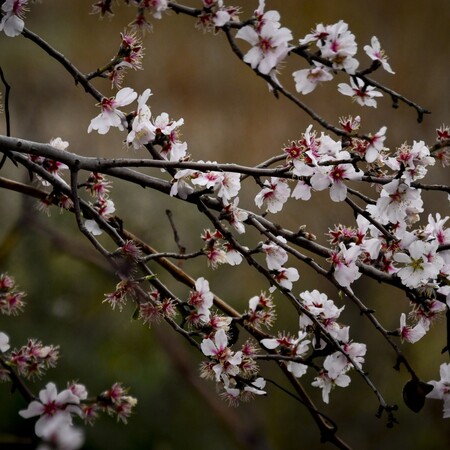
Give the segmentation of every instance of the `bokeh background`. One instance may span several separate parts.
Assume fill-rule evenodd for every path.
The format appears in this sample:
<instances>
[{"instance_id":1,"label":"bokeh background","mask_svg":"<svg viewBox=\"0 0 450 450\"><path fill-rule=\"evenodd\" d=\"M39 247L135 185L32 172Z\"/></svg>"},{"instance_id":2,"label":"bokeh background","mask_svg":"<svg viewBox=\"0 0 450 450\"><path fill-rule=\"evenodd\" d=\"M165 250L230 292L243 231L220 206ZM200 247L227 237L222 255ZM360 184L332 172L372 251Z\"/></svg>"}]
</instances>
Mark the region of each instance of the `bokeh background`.
<instances>
[{"instance_id":1,"label":"bokeh background","mask_svg":"<svg viewBox=\"0 0 450 450\"><path fill-rule=\"evenodd\" d=\"M269 396L233 409L218 399L213 383L199 380L197 370L201 358L163 324L150 329L131 320L132 308L118 314L102 303L104 293L112 291L116 281L76 229L73 218L52 210L50 218L38 210L34 202L13 193L0 191L0 271L8 271L28 294L25 314L15 318L0 317L0 330L8 332L13 346L19 347L29 336L60 345L63 356L57 368L32 385L36 392L52 379L61 389L70 377L86 384L93 395L117 380L124 382L140 401L127 427L103 417L95 427L87 428L86 449L241 449L236 434L244 435L254 443L242 448L306 449L320 447L317 430L307 412L296 402L269 384ZM184 117L183 135L194 158L254 165L280 152L284 143L298 138L312 120L291 104L268 93L266 84L238 61L221 34L214 36L195 29L193 18L171 14L153 22L154 30L144 36L144 71L129 72L124 84L140 92L150 86L154 94L149 101L154 115L166 111L174 118ZM388 54L396 76L380 71L373 77L432 111L419 125L415 111L402 104L394 111L389 98L380 99L378 109L363 109L336 93L335 82L324 86L304 99L324 118L335 123L340 116L361 114L364 133L377 131L383 124L388 126L387 145L393 147L420 139L433 144L436 128L449 121L450 3L446 0L309 1L267 0L267 8L280 10L283 25L289 27L298 40L318 23L330 24L343 19L357 38L361 65L370 64L362 49L375 34ZM57 135L68 141L73 152L95 156L145 156L145 152L131 152L122 145L124 135L114 129L106 136L86 133L89 122L99 112L93 102L68 74L30 41L0 35L0 64L11 87L12 135L45 143ZM333 390L330 406L322 404L319 390L310 394L325 413L338 420L340 435L356 449L443 449L450 443L450 427L442 418L441 402L429 401L418 415L403 406L400 392L408 377L404 370L395 371L393 353L349 304L342 319L351 323L354 340L368 343L367 370L389 402L399 404L399 425L387 430L384 418L376 420L377 399L354 373L350 388ZM112 59L119 43L119 34L133 18L133 9L117 3L112 19L90 15L92 0L47 0L31 6L25 25L53 45L83 71L88 73ZM164 210L171 209L182 240L188 251L201 247L200 230L210 225L192 208L161 195L114 181L112 194L120 217L135 234L169 252L176 248ZM203 261L183 265L193 277L206 276L215 292L242 311L250 297L267 288L258 276L244 268L211 271ZM325 193L315 194L311 203L292 202L279 220L292 229L304 224L322 240L329 225L351 219L343 207L332 203ZM409 310L408 301L394 291L369 281L359 282L355 288L388 329L396 329L400 312ZM419 344L403 347L423 380L437 379L444 343L445 323L439 323ZM21 419L16 412L25 406L22 399L0 384L0 439L32 435L33 422ZM336 300L336 292L302 266L297 290L320 288ZM296 333L297 323L283 298L278 298L279 327ZM306 66L302 60L292 57L282 70L281 80L293 92L292 72ZM425 195L426 210L449 214L445 197ZM28 176L7 164L1 174L24 182ZM240 199L242 206L252 208L256 188L248 185L248 193ZM240 1L246 19L256 7L257 1ZM448 171L433 171L433 182L448 182ZM105 95L114 95L106 80L94 82ZM263 366L270 378L283 383L277 372ZM249 231L249 241L255 243L262 238ZM0 133L5 134L4 116L0 116ZM188 293L183 287L173 287L180 296ZM199 6L200 1L185 1L186 5ZM163 272L156 270L163 280L169 280Z\"/></svg>"}]
</instances>

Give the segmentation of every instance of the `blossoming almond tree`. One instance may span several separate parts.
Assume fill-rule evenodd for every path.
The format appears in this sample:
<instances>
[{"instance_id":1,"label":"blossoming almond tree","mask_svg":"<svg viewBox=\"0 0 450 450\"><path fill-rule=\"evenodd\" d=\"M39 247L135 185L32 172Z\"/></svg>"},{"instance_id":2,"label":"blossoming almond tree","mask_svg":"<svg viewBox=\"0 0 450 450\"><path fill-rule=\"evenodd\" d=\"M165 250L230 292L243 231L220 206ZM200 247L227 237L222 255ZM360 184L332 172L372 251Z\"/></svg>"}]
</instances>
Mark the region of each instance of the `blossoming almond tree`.
<instances>
[{"instance_id":1,"label":"blossoming almond tree","mask_svg":"<svg viewBox=\"0 0 450 450\"><path fill-rule=\"evenodd\" d=\"M194 347L203 358L199 375L216 383L220 395L232 405L285 391L314 418L321 440L340 448L351 448L339 432L339 424L325 414L309 393L317 389L324 404L332 403L336 388L351 390L352 379L359 376L375 396L374 411L391 426L395 425L397 405L388 401L364 366L372 353L340 313L354 307L391 350L410 378L403 391L404 404L417 413L428 398L443 400L444 419L450 416L447 363L440 365L440 380L423 381L410 359L404 356L402 344L423 340L437 318L450 316L450 234L443 211L431 211L425 218L424 191L440 194L448 207L450 186L432 183L427 174L434 165L449 166L450 130L443 124L431 144L416 140L391 148L384 147L390 124L383 124L377 132L362 133L363 116L342 117L334 123L319 116L302 98L326 83L350 79L350 83L336 83L336 92L350 97L361 107L378 107L387 96L416 110L420 121L428 111L411 100L367 76L380 68L394 74L377 36L363 49L371 62L368 68L357 58L358 42L344 19L332 24L318 24L306 36L294 38L294 31L282 25L280 14L260 1L254 10L227 5L221 0L199 0L194 7L162 0L125 2L136 14L128 29L120 33L118 52L108 61L95 61L99 68L86 74L45 40L25 27L26 16L40 7L25 0L2 2L0 28L11 45L23 36L42 49L66 71L102 111L97 116L88 118L82 129L104 135L116 128L127 151L145 151L148 157L99 158L94 155L81 157L80 150L60 137L34 143L33 137L11 136L9 91L15 84L1 73L5 91L4 106L7 134L0 137L1 169L7 166L30 175L27 183L0 177L0 188L35 198L49 211L56 208L73 217L81 234L112 267L118 280L115 289L105 295L104 302L121 312L133 303L133 317L148 325L162 321ZM151 20L178 20L163 13L170 12L189 17L203 31L223 34L239 62L268 84L270 91L301 109L312 123L269 159L253 166L197 160L180 137L184 119L174 120L170 113L153 114L151 85L141 93L126 84L126 69L142 70L143 32L152 28ZM126 423L137 402L119 382L95 398L89 398L85 386L71 381L59 392L52 381L36 395L27 384L30 379L43 377L56 364L60 349L31 338L26 346L12 349L7 329L0 331L0 379L14 387L28 403L19 413L24 420L39 417L35 423L36 438L62 449L80 448L84 438L78 422L93 423L101 410ZM199 246L190 253L179 244L177 227L173 226L178 252L165 251L159 239L147 242L128 230L113 197L113 179L124 181L137 190L142 187L195 207L211 227L198 231ZM331 224L325 238L303 225L291 230L280 213L289 203L313 201L326 189L333 206L348 207L354 218L349 224ZM262 285L243 308L236 309L234 299L221 299L205 276L190 276L195 261L216 270L231 265L241 283L244 270L254 270ZM371 279L396 291L407 300L396 322L401 326L390 329L364 299L363 279ZM0 276L0 312L8 317L24 310L23 292L18 291L11 275ZM311 291L302 286L304 267L320 275L323 285ZM117 5L107 0L95 1L91 11L102 16L112 15ZM266 362L271 362L284 376L288 389L265 376ZM278 323L276 310L287 310L297 325L288 331ZM291 75L282 72L286 62L299 65ZM249 204L243 194L256 186L257 192ZM450 339L447 332L443 352L450 354ZM168 273L170 282L158 275L157 266ZM287 89L291 82L301 99ZM324 293L326 283L335 295ZM112 97L105 89L118 90Z\"/></svg>"}]
</instances>

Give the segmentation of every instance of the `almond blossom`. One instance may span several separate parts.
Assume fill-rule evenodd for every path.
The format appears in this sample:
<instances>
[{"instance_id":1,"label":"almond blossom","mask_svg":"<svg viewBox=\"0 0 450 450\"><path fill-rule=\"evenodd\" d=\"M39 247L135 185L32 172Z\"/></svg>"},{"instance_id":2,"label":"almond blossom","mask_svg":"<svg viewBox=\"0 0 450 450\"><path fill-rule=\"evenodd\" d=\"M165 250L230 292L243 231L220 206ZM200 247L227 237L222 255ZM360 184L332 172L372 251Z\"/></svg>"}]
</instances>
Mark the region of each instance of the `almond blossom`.
<instances>
[{"instance_id":1,"label":"almond blossom","mask_svg":"<svg viewBox=\"0 0 450 450\"><path fill-rule=\"evenodd\" d=\"M359 269L356 263L361 252L361 248L358 246L353 244L347 249L344 243L339 243L340 251L332 253L331 260L334 266L334 276L337 282L343 287L347 287L361 276Z\"/></svg>"},{"instance_id":2,"label":"almond blossom","mask_svg":"<svg viewBox=\"0 0 450 450\"><path fill-rule=\"evenodd\" d=\"M209 338L202 341L201 346L201 350L205 356L210 356L213 360L217 362L212 368L215 374L216 381L221 381L222 375L235 376L240 372L239 365L242 360L242 352L239 351L235 353L228 347L228 339L226 333L223 329L219 329L215 334L213 339Z\"/></svg>"},{"instance_id":3,"label":"almond blossom","mask_svg":"<svg viewBox=\"0 0 450 450\"><path fill-rule=\"evenodd\" d=\"M435 164L435 158L431 156L428 148L422 140L418 142L414 141L412 146L405 144L401 145L397 150L394 158L387 158L386 163L392 170L399 171L402 169L401 174L401 178L409 185L414 181L424 178L428 170L427 167Z\"/></svg>"},{"instance_id":4,"label":"almond blossom","mask_svg":"<svg viewBox=\"0 0 450 450\"><path fill-rule=\"evenodd\" d=\"M352 97L352 101L356 101L361 106L377 107L377 103L374 97L381 97L384 95L382 93L375 90L375 87L366 85L364 81L359 78L355 77L350 77L350 85L343 83L338 84L338 90L341 94Z\"/></svg>"},{"instance_id":5,"label":"almond blossom","mask_svg":"<svg viewBox=\"0 0 450 450\"><path fill-rule=\"evenodd\" d=\"M191 291L189 298L187 302L190 305L194 307L200 317L202 322L208 322L210 318L210 308L212 307L214 295L209 288L209 282L205 278L201 277L196 280L195 285L195 291Z\"/></svg>"},{"instance_id":6,"label":"almond blossom","mask_svg":"<svg viewBox=\"0 0 450 450\"><path fill-rule=\"evenodd\" d=\"M161 153L162 157L170 161L178 161L184 158L187 152L187 142L182 142L178 139L179 135L179 129L184 123L183 117L176 121L169 118L167 113L164 112L156 117L153 122L153 126L154 132L158 138L164 137L163 138Z\"/></svg>"},{"instance_id":7,"label":"almond blossom","mask_svg":"<svg viewBox=\"0 0 450 450\"><path fill-rule=\"evenodd\" d=\"M438 381L432 380L427 383L433 386L433 390L428 394L427 393L427 398L443 400L443 418L450 418L450 363L442 363L440 366L440 380Z\"/></svg>"},{"instance_id":8,"label":"almond blossom","mask_svg":"<svg viewBox=\"0 0 450 450\"><path fill-rule=\"evenodd\" d=\"M399 252L394 255L394 261L404 264L397 273L404 285L413 288L417 287L429 280L435 279L439 273L444 264L442 257L437 254L438 241L427 242L416 240L408 247L408 253Z\"/></svg>"},{"instance_id":9,"label":"almond blossom","mask_svg":"<svg viewBox=\"0 0 450 450\"><path fill-rule=\"evenodd\" d=\"M342 347L342 351L337 351L332 354L327 356L324 362L324 368L326 368L329 376L333 379L338 378L340 374L348 372L353 366L352 362L346 357L348 356L355 363L356 367L361 368L365 360L364 357L366 353L367 349L365 344L352 342L345 342Z\"/></svg>"},{"instance_id":10,"label":"almond blossom","mask_svg":"<svg viewBox=\"0 0 450 450\"><path fill-rule=\"evenodd\" d=\"M271 177L270 181L266 180L264 183L265 188L264 188L256 195L255 200L255 204L260 208L265 204L269 212L274 213L281 211L281 210L288 199L290 194L290 189L286 181L282 179L275 177Z\"/></svg>"},{"instance_id":11,"label":"almond blossom","mask_svg":"<svg viewBox=\"0 0 450 450\"><path fill-rule=\"evenodd\" d=\"M432 299L426 299L419 304L415 305L409 316L417 322L428 332L432 324L440 318L444 316L447 309L445 303Z\"/></svg>"},{"instance_id":12,"label":"almond blossom","mask_svg":"<svg viewBox=\"0 0 450 450\"><path fill-rule=\"evenodd\" d=\"M197 172L191 169L183 169L178 171L177 171L172 182L172 186L170 192L170 196L177 196L180 198L185 200L185 199L196 190L187 182L192 179Z\"/></svg>"},{"instance_id":13,"label":"almond blossom","mask_svg":"<svg viewBox=\"0 0 450 450\"><path fill-rule=\"evenodd\" d=\"M406 316L403 312L400 317L400 326L399 330L402 341L406 341L410 343L415 343L421 339L425 335L427 331L421 323L417 323L414 327L406 324Z\"/></svg>"},{"instance_id":14,"label":"almond blossom","mask_svg":"<svg viewBox=\"0 0 450 450\"><path fill-rule=\"evenodd\" d=\"M261 340L260 343L265 347L269 349L274 349L283 346L282 353L286 352L293 357L301 357L306 353L307 353L310 347L310 340L306 339L307 333L299 330L297 339L287 336L279 336L279 338L266 338ZM289 361L287 364L287 368L295 377L299 378L307 372L308 366L302 363L294 361Z\"/></svg>"},{"instance_id":15,"label":"almond blossom","mask_svg":"<svg viewBox=\"0 0 450 450\"><path fill-rule=\"evenodd\" d=\"M424 233L427 239L430 240L434 238L441 245L450 244L450 228L445 228L444 225L448 221L449 217L447 216L442 219L440 213L435 214L436 219L434 219L432 214L429 214L428 219L428 223L424 230Z\"/></svg>"},{"instance_id":16,"label":"almond blossom","mask_svg":"<svg viewBox=\"0 0 450 450\"><path fill-rule=\"evenodd\" d=\"M351 380L349 376L343 373L339 373L338 377L332 378L326 369L321 371L311 384L316 387L322 388L322 398L325 403L329 404L329 396L332 389L336 386L343 387L347 387L350 383ZM331 362L329 361L331 367Z\"/></svg>"},{"instance_id":17,"label":"almond blossom","mask_svg":"<svg viewBox=\"0 0 450 450\"><path fill-rule=\"evenodd\" d=\"M262 249L266 256L266 263L269 270L280 270L285 262L287 262L288 258L287 251L274 242L262 243ZM286 239L281 236L277 236L277 239L286 245Z\"/></svg>"},{"instance_id":18,"label":"almond blossom","mask_svg":"<svg viewBox=\"0 0 450 450\"><path fill-rule=\"evenodd\" d=\"M247 316L246 320L250 323L257 328L264 326L269 329L273 324L276 318L276 314L272 296L268 295L264 292L261 292L261 294L257 296L252 297L249 301L249 308L246 315Z\"/></svg>"},{"instance_id":19,"label":"almond blossom","mask_svg":"<svg viewBox=\"0 0 450 450\"><path fill-rule=\"evenodd\" d=\"M387 126L382 126L378 132L373 135L369 133L369 139L367 147L365 148L365 152L364 157L367 162L370 163L374 162L378 158L380 153L383 148L384 142L386 138L385 134L387 130Z\"/></svg>"},{"instance_id":20,"label":"almond blossom","mask_svg":"<svg viewBox=\"0 0 450 450\"><path fill-rule=\"evenodd\" d=\"M394 224L399 223L403 223L407 218L409 211L422 212L423 202L421 198L421 193L420 189L415 189L409 186L398 179L394 180L384 185L379 197L375 205L369 204L366 208L373 218L382 224L386 224L390 222Z\"/></svg>"},{"instance_id":21,"label":"almond blossom","mask_svg":"<svg viewBox=\"0 0 450 450\"><path fill-rule=\"evenodd\" d=\"M265 20L265 14L259 17L259 23L257 22L256 27L249 25L243 27L236 33L236 38L245 40L253 46L244 56L244 61L250 65L253 69L257 69L263 74L267 75L286 57L290 49L289 43L293 38L292 33L287 27L280 27L279 21L273 19L280 18L271 14L271 20Z\"/></svg>"},{"instance_id":22,"label":"almond blossom","mask_svg":"<svg viewBox=\"0 0 450 450\"><path fill-rule=\"evenodd\" d=\"M117 96L108 98L104 97L101 102L97 106L101 106L102 112L92 120L88 128L88 133L95 129L100 134L106 134L111 127L116 127L123 131L126 125L126 117L124 113L117 108L129 105L131 103L137 98L137 93L132 89L127 87L122 89L115 95Z\"/></svg>"},{"instance_id":23,"label":"almond blossom","mask_svg":"<svg viewBox=\"0 0 450 450\"><path fill-rule=\"evenodd\" d=\"M52 449L67 450L77 450L83 445L84 439L83 432L78 428L73 427L70 422L67 421L67 417L62 414L54 414L45 425L42 430L41 438L44 443L38 446L36 450L48 450Z\"/></svg>"},{"instance_id":24,"label":"almond blossom","mask_svg":"<svg viewBox=\"0 0 450 450\"><path fill-rule=\"evenodd\" d=\"M333 300L329 299L326 294L322 293L315 289L312 291L305 291L299 294L302 300L302 307L311 314L316 317L316 319L324 324L327 324L338 319L344 307L338 308L335 304ZM307 314L301 313L299 320L300 329L305 329L313 324L313 322Z\"/></svg>"},{"instance_id":25,"label":"almond blossom","mask_svg":"<svg viewBox=\"0 0 450 450\"><path fill-rule=\"evenodd\" d=\"M151 117L151 111L147 104L147 102L152 93L150 89L146 89L138 98L138 107L135 113L135 116L132 122L132 126L126 140L128 145L132 145L134 149L138 149L142 146L152 141L155 137L155 128L150 121Z\"/></svg>"},{"instance_id":26,"label":"almond blossom","mask_svg":"<svg viewBox=\"0 0 450 450\"><path fill-rule=\"evenodd\" d=\"M239 8L231 6L226 6L223 4L223 0L203 0L203 4L204 8L198 18L196 27L201 28L205 31L210 31L217 32L219 28L224 26L228 22L238 20L238 16Z\"/></svg>"},{"instance_id":27,"label":"almond blossom","mask_svg":"<svg viewBox=\"0 0 450 450\"><path fill-rule=\"evenodd\" d=\"M314 66L310 68L296 71L292 74L294 78L296 91L304 95L305 95L313 91L317 87L320 82L333 80L333 76L330 69L323 65L315 61L314 62Z\"/></svg>"},{"instance_id":28,"label":"almond blossom","mask_svg":"<svg viewBox=\"0 0 450 450\"><path fill-rule=\"evenodd\" d=\"M348 24L341 20L338 23L324 27L320 24L316 29L310 42L315 40L321 52L321 56L329 60L332 64L333 68L345 70L349 74L354 74L360 63L354 57L357 51L357 46L354 35L348 29ZM302 39L301 43L306 41Z\"/></svg>"},{"instance_id":29,"label":"almond blossom","mask_svg":"<svg viewBox=\"0 0 450 450\"><path fill-rule=\"evenodd\" d=\"M24 22L23 18L27 9L28 0L5 0L1 8L3 15L2 19L0 23L0 31L4 31L5 34L10 37L15 37L21 34L23 30L24 26Z\"/></svg>"},{"instance_id":30,"label":"almond blossom","mask_svg":"<svg viewBox=\"0 0 450 450\"><path fill-rule=\"evenodd\" d=\"M300 276L297 269L293 267L285 268L283 267L276 271L276 272L273 276L275 281L282 287L288 290L291 290L293 286L293 283L299 280ZM268 290L271 292L275 291L277 286L273 286Z\"/></svg>"},{"instance_id":31,"label":"almond blossom","mask_svg":"<svg viewBox=\"0 0 450 450\"><path fill-rule=\"evenodd\" d=\"M236 197L233 202L229 204L224 207L223 214L233 228L240 234L245 233L245 228L244 223L248 218L248 213L243 210L238 208L239 201L239 197Z\"/></svg>"},{"instance_id":32,"label":"almond blossom","mask_svg":"<svg viewBox=\"0 0 450 450\"><path fill-rule=\"evenodd\" d=\"M35 425L35 432L38 437L42 436L48 424L56 414L62 415L67 421L67 423L71 424L71 413L81 414L79 406L80 398L72 393L71 390L67 389L62 391L58 394L56 387L54 383L48 383L45 388L39 392L39 401L34 400L28 405L27 409L19 411L20 415L25 418L30 418L36 416L40 416Z\"/></svg>"},{"instance_id":33,"label":"almond blossom","mask_svg":"<svg viewBox=\"0 0 450 450\"><path fill-rule=\"evenodd\" d=\"M25 303L24 299L26 295L24 292L18 290L18 289L13 278L6 274L0 272L0 313L8 316L15 315L19 313L24 309Z\"/></svg>"},{"instance_id":34,"label":"almond blossom","mask_svg":"<svg viewBox=\"0 0 450 450\"><path fill-rule=\"evenodd\" d=\"M371 39L371 45L364 46L364 50L371 59L375 61L379 61L384 69L391 74L395 74L388 62L388 58L385 54L384 50L381 49L380 43L377 37L373 36Z\"/></svg>"},{"instance_id":35,"label":"almond blossom","mask_svg":"<svg viewBox=\"0 0 450 450\"><path fill-rule=\"evenodd\" d=\"M343 180L359 180L362 178L363 172L355 169L353 165L349 164L337 164L330 166L322 166L316 170L310 181L311 185L315 190L320 191L330 187L330 197L332 201L337 202L344 201L347 195L347 188ZM340 152L343 158L349 158L350 156L347 151Z\"/></svg>"}]
</instances>

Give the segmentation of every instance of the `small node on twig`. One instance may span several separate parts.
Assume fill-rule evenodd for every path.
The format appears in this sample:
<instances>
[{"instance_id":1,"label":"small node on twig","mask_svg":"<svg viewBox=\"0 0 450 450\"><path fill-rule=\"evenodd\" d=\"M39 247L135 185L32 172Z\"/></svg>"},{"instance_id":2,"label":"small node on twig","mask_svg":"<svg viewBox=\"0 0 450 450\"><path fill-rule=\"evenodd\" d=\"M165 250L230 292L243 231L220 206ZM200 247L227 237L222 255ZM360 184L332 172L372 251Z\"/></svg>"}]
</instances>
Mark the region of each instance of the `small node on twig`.
<instances>
[{"instance_id":1,"label":"small node on twig","mask_svg":"<svg viewBox=\"0 0 450 450\"><path fill-rule=\"evenodd\" d=\"M376 417L380 419L385 411L388 415L387 419L387 423L386 424L387 428L393 428L394 425L399 423L397 419L395 417L394 412L398 410L398 406L394 404L395 405L380 405L375 415Z\"/></svg>"},{"instance_id":2,"label":"small node on twig","mask_svg":"<svg viewBox=\"0 0 450 450\"><path fill-rule=\"evenodd\" d=\"M392 101L392 106L394 109L398 109L399 107L399 98L395 95L391 95Z\"/></svg>"}]
</instances>

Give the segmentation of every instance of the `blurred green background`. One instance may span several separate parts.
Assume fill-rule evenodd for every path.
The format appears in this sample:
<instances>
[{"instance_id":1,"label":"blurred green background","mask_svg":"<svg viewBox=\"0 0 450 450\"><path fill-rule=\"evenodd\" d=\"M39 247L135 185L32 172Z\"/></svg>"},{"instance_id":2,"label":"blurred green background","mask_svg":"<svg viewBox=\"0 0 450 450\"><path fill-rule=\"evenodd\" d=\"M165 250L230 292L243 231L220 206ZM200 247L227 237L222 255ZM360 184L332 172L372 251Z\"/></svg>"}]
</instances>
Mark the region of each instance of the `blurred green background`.
<instances>
[{"instance_id":1,"label":"blurred green background","mask_svg":"<svg viewBox=\"0 0 450 450\"><path fill-rule=\"evenodd\" d=\"M233 409L218 399L213 383L198 379L199 356L164 324L149 329L131 320L132 307L120 314L102 303L104 293L114 290L116 279L97 266L102 262L76 229L73 218L53 210L50 217L38 212L35 203L14 193L0 191L0 271L8 271L28 294L25 314L12 318L0 317L0 329L10 335L12 346L19 347L31 336L61 346L62 357L57 368L32 386L36 392L52 379L62 389L69 377L86 384L92 395L106 389L116 380L130 386L139 403L127 426L119 425L109 418L101 419L95 427L87 427L86 449L240 449L235 434L248 435L248 448L307 449L320 447L317 429L303 407L269 384L269 396ZM282 98L278 100L268 93L266 85L237 60L221 34L214 36L194 29L194 19L172 13L152 22L155 30L144 37L144 71L129 72L123 84L141 92L149 86L154 94L149 101L154 115L167 111L173 119L184 118L183 135L194 158L254 165L278 153L289 140L298 139L312 120ZM279 9L283 25L291 29L297 41L319 22L327 24L343 19L356 36L362 66L370 64L362 49L375 34L390 58L395 77L379 70L374 78L432 111L420 125L413 110L403 105L394 111L389 98L380 99L378 109L363 109L336 93L335 83L329 83L303 99L326 119L336 123L339 116L361 114L363 132L376 132L383 124L388 126L388 147L422 139L433 144L436 128L449 121L450 4L448 0L414 1L315 1L267 0L266 10ZM145 156L145 152L132 152L122 146L124 135L114 129L106 136L85 133L90 121L98 112L93 101L56 62L50 59L31 42L21 37L13 39L0 35L0 64L11 87L12 135L42 143L60 135L75 153L96 156ZM393 371L394 354L348 303L342 319L352 324L351 335L356 341L369 343L366 368L389 403L400 404L399 425L387 430L384 419L376 420L377 399L354 373L350 388L333 390L329 407L321 402L319 390L310 392L320 409L338 421L341 436L356 449L443 449L450 443L450 428L441 415L442 402L430 401L418 415L402 405L401 388L408 379L405 371ZM120 41L119 32L133 19L133 9L117 3L114 18L101 20L89 14L92 1L47 0L31 6L25 25L58 49L82 71L89 72L113 58ZM200 230L211 225L192 208L159 194L114 180L112 196L127 228L163 251L177 250L163 210L172 209L182 242L190 252L201 247ZM182 266L194 277L206 276L213 290L237 309L244 309L249 298L269 286L245 267L209 270L203 260ZM330 201L327 193L316 193L311 203L292 202L279 220L292 229L304 224L322 241L329 225L342 221L352 222L346 210ZM395 329L401 312L409 310L408 302L394 291L370 281L361 281L354 286L387 329ZM446 358L439 353L444 345L445 323L439 323L419 344L403 347L423 380L438 379L438 367ZM0 385L0 435L31 435L34 422L21 419L16 412L25 406L19 395L10 395L7 384ZM336 300L337 293L306 268L300 267L301 278L295 291L319 287ZM297 323L282 297L277 297L279 320L276 326L296 333ZM292 71L307 67L299 58L290 58L279 79L293 92ZM449 214L445 196L425 196L427 210ZM240 206L252 208L256 188L247 182ZM28 177L8 163L0 174L23 181ZM246 19L256 7L257 1L240 1ZM433 170L432 182L448 182L448 172ZM106 95L114 95L106 80L94 83ZM277 371L265 366L263 374L283 383ZM262 238L249 231L249 242L256 243ZM5 134L4 116L0 116L0 133ZM186 288L173 287L179 295L187 295ZM160 268L155 269L164 281L169 280ZM201 1L185 1L188 5L199 6Z\"/></svg>"}]
</instances>

